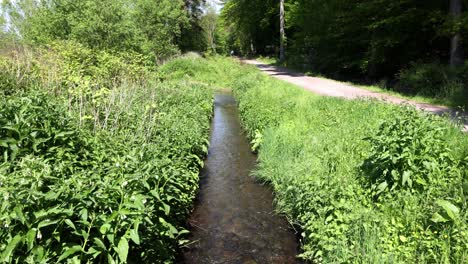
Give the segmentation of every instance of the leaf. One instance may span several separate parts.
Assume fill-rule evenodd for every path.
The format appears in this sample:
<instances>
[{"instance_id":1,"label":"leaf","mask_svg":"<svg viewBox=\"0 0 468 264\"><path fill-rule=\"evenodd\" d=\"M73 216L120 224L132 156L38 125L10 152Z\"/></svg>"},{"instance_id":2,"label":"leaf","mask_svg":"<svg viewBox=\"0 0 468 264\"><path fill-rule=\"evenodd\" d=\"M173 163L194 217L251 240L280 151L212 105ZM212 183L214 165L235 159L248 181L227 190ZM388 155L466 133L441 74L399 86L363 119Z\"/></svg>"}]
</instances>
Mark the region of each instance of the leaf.
<instances>
[{"instance_id":1,"label":"leaf","mask_svg":"<svg viewBox=\"0 0 468 264\"><path fill-rule=\"evenodd\" d=\"M377 194L379 194L386 190L387 186L388 188L388 183L385 181L381 183L377 186Z\"/></svg>"},{"instance_id":2,"label":"leaf","mask_svg":"<svg viewBox=\"0 0 468 264\"><path fill-rule=\"evenodd\" d=\"M83 248L79 245L76 245L72 247L67 249L59 258L58 261L59 262L63 260L68 258L70 256L75 254L76 253L81 251L82 249Z\"/></svg>"},{"instance_id":3,"label":"leaf","mask_svg":"<svg viewBox=\"0 0 468 264\"><path fill-rule=\"evenodd\" d=\"M130 237L133 242L138 245L140 244L140 241L138 233L138 229L131 229L130 232Z\"/></svg>"},{"instance_id":4,"label":"leaf","mask_svg":"<svg viewBox=\"0 0 468 264\"><path fill-rule=\"evenodd\" d=\"M123 236L120 240L116 249L117 252L121 261L126 263L127 259L129 248L128 242L126 238L124 237Z\"/></svg>"},{"instance_id":5,"label":"leaf","mask_svg":"<svg viewBox=\"0 0 468 264\"><path fill-rule=\"evenodd\" d=\"M55 220L51 221L48 219L41 221L38 225L39 230L40 228L56 224L59 220Z\"/></svg>"},{"instance_id":6,"label":"leaf","mask_svg":"<svg viewBox=\"0 0 468 264\"><path fill-rule=\"evenodd\" d=\"M402 176L402 186L405 186L406 183L408 183L408 186L411 187L412 187L412 182L410 178L411 174L411 172L409 171L405 171Z\"/></svg>"},{"instance_id":7,"label":"leaf","mask_svg":"<svg viewBox=\"0 0 468 264\"><path fill-rule=\"evenodd\" d=\"M17 217L23 225L24 223L25 225L25 218L21 208L18 206L17 205L14 209L14 211Z\"/></svg>"},{"instance_id":8,"label":"leaf","mask_svg":"<svg viewBox=\"0 0 468 264\"><path fill-rule=\"evenodd\" d=\"M80 216L81 220L86 221L87 221L88 217L88 210L85 208L81 210L79 214L80 214Z\"/></svg>"},{"instance_id":9,"label":"leaf","mask_svg":"<svg viewBox=\"0 0 468 264\"><path fill-rule=\"evenodd\" d=\"M94 243L100 248L105 250L107 249L104 243L101 239L97 238L94 238Z\"/></svg>"},{"instance_id":10,"label":"leaf","mask_svg":"<svg viewBox=\"0 0 468 264\"><path fill-rule=\"evenodd\" d=\"M2 262L8 263L10 262L9 260L12 253L15 249L17 245L21 242L22 238L23 237L19 234L14 237L13 237L6 247L2 254Z\"/></svg>"},{"instance_id":11,"label":"leaf","mask_svg":"<svg viewBox=\"0 0 468 264\"><path fill-rule=\"evenodd\" d=\"M443 208L449 217L453 220L457 219L459 216L459 211L458 207L457 207L451 203L445 200L437 200L436 203Z\"/></svg>"},{"instance_id":12,"label":"leaf","mask_svg":"<svg viewBox=\"0 0 468 264\"><path fill-rule=\"evenodd\" d=\"M36 236L37 230L34 228L28 231L25 237L26 242L28 249L29 250L30 250L34 247L34 243L36 239Z\"/></svg>"},{"instance_id":13,"label":"leaf","mask_svg":"<svg viewBox=\"0 0 468 264\"><path fill-rule=\"evenodd\" d=\"M102 234L106 234L109 229L111 228L110 224L103 224L100 228L101 235Z\"/></svg>"},{"instance_id":14,"label":"leaf","mask_svg":"<svg viewBox=\"0 0 468 264\"><path fill-rule=\"evenodd\" d=\"M430 220L435 223L443 223L449 221L449 220L445 218L438 213L434 213L431 218Z\"/></svg>"},{"instance_id":15,"label":"leaf","mask_svg":"<svg viewBox=\"0 0 468 264\"><path fill-rule=\"evenodd\" d=\"M73 222L69 219L65 219L65 221L64 222L70 227L74 230L76 230L76 228Z\"/></svg>"},{"instance_id":16,"label":"leaf","mask_svg":"<svg viewBox=\"0 0 468 264\"><path fill-rule=\"evenodd\" d=\"M407 242L407 238L404 236L400 235L399 237L400 241L405 242Z\"/></svg>"}]
</instances>

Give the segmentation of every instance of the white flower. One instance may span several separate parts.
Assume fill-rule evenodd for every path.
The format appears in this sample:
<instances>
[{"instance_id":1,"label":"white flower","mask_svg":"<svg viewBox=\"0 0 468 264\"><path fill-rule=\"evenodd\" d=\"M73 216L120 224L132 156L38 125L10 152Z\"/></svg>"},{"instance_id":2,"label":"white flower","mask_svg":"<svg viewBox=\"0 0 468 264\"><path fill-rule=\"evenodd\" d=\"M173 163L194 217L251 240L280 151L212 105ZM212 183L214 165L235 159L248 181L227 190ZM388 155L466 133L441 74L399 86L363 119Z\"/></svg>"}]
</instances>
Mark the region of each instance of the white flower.
<instances>
[{"instance_id":1,"label":"white flower","mask_svg":"<svg viewBox=\"0 0 468 264\"><path fill-rule=\"evenodd\" d=\"M128 181L124 181L122 184L122 187L124 187L128 185Z\"/></svg>"}]
</instances>

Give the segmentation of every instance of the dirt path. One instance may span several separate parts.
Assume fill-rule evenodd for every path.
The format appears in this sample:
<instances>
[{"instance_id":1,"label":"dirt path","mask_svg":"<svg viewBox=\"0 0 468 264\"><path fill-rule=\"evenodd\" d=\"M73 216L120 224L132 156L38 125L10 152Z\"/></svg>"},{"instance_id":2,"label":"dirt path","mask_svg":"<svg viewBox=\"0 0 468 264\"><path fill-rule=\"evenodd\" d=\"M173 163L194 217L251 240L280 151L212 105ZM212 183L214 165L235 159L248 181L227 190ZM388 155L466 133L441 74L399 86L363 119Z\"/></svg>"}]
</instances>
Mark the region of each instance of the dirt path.
<instances>
[{"instance_id":1,"label":"dirt path","mask_svg":"<svg viewBox=\"0 0 468 264\"><path fill-rule=\"evenodd\" d=\"M395 104L407 104L412 105L419 109L439 115L449 114L449 115L458 120L463 119L464 127L463 131L468 132L468 113L461 113L447 107L443 106L421 103L381 93L366 90L347 84L328 79L312 77L307 76L301 73L295 72L289 69L265 64L255 60L242 60L244 63L254 65L267 74L279 79L289 82L310 91L320 95L346 98L347 99L354 99L362 97L368 97L380 99Z\"/></svg>"}]
</instances>

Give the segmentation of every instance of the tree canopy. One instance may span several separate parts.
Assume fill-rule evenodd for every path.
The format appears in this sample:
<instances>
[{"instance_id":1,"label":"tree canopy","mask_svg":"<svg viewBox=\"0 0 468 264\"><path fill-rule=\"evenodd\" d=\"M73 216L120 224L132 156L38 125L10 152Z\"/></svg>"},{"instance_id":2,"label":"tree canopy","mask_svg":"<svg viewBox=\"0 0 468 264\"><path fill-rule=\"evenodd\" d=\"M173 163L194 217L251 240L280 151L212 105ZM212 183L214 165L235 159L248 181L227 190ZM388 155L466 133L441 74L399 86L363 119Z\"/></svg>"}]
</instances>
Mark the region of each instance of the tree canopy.
<instances>
[{"instance_id":1,"label":"tree canopy","mask_svg":"<svg viewBox=\"0 0 468 264\"><path fill-rule=\"evenodd\" d=\"M335 0L285 0L286 19L287 52L289 61L298 65L309 64L317 70L339 75L349 75L364 74L371 77L391 76L412 62L433 60L448 62L451 35L456 31L461 31L465 37L468 33L468 16L465 14L456 19L449 15L449 1L430 0L426 1L408 0L361 0L357 1ZM232 29L231 33L242 52L263 55L277 55L279 43L279 0L227 0L222 14Z\"/></svg>"},{"instance_id":2,"label":"tree canopy","mask_svg":"<svg viewBox=\"0 0 468 264\"><path fill-rule=\"evenodd\" d=\"M10 31L18 33L23 40L30 43L43 44L56 40L75 40L91 48L122 51L132 51L154 56L160 60L177 53L181 50L195 50L201 46L196 39L188 39L184 36L194 35L191 31L200 31L199 21L202 15L202 8L204 0L86 0L79 1L69 0L44 0L40 1L26 0L4 1L2 7L11 19Z\"/></svg>"}]
</instances>

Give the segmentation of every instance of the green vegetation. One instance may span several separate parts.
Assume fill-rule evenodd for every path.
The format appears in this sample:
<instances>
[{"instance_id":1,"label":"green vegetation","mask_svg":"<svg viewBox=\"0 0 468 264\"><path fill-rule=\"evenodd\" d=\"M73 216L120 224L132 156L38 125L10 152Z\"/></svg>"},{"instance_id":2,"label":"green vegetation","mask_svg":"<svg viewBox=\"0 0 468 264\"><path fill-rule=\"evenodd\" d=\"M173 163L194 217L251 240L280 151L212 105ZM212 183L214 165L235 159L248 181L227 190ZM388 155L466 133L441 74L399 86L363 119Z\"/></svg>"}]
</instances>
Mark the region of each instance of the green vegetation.
<instances>
[{"instance_id":1,"label":"green vegetation","mask_svg":"<svg viewBox=\"0 0 468 264\"><path fill-rule=\"evenodd\" d=\"M175 79L159 80L158 75L138 64L138 57L127 58L115 56L105 52L97 53L73 42L62 44L57 43L47 49L30 49L16 50L0 59L1 78L0 93L3 98L0 103L0 191L1 195L0 220L0 262L28 263L73 262L123 263L129 258L135 261L149 262L156 259L161 262L174 260L175 254L188 232L183 228L198 187L198 172L203 163L201 159L207 152L209 123L212 113L212 90L204 86Z\"/></svg>"},{"instance_id":2,"label":"green vegetation","mask_svg":"<svg viewBox=\"0 0 468 264\"><path fill-rule=\"evenodd\" d=\"M308 260L327 263L332 262L363 262L367 263L424 262L462 263L467 261L468 235L466 191L461 188L463 181L467 182L467 166L468 140L458 129L435 117L430 117L416 111L367 101L344 101L339 99L319 98L254 73L233 85L239 101L241 114L245 127L255 143L260 146L259 157L260 164L254 175L273 184L279 211L285 214L303 229L303 257Z\"/></svg>"},{"instance_id":3,"label":"green vegetation","mask_svg":"<svg viewBox=\"0 0 468 264\"><path fill-rule=\"evenodd\" d=\"M310 72L345 81L355 80L367 83L371 82L380 83L383 88L412 96L417 95L437 99L450 105L467 107L468 101L466 66L466 56L461 55L463 48L467 48L467 42L454 41L458 39L466 39L468 35L468 12L462 12L462 7L468 4L466 0L456 0L444 1L430 0L422 2L414 0L393 1L389 0L365 0L357 2L342 0L285 0L286 59L282 64L306 72ZM280 0L228 0L222 11L222 17L226 22L230 45L242 55L279 57L280 37ZM449 61L457 61L456 69L448 69Z\"/></svg>"},{"instance_id":4,"label":"green vegetation","mask_svg":"<svg viewBox=\"0 0 468 264\"><path fill-rule=\"evenodd\" d=\"M204 59L193 53L180 56L185 51L226 54L232 50L241 55L270 55L279 52L278 0L228 0L220 16L202 0L42 0L1 1L0 8L0 237L0 263L124 263L175 262L178 249L189 241L184 226L198 187L198 174L207 151L209 127L213 104L212 88L232 88L238 100L243 125L255 151L259 153L259 165L253 175L273 185L278 210L302 230L302 257L310 262L369 263L468 263L468 138L448 121L407 108L371 101L349 101L315 96L294 86L263 75L255 67L242 66L234 60L215 56ZM394 91L446 100L456 105L466 105L467 67L463 65L461 38L467 35L466 14L461 14L461 0L451 0L452 13L447 15L448 3L439 1L413 1L368 0L357 3L341 0L286 0L287 65L335 77L380 80ZM446 67L449 55L457 62ZM447 45L452 37L451 54Z\"/></svg>"},{"instance_id":5,"label":"green vegetation","mask_svg":"<svg viewBox=\"0 0 468 264\"><path fill-rule=\"evenodd\" d=\"M410 109L367 100L351 101L316 96L294 86L263 75L253 67L236 65L228 59L213 58L207 61L191 60L190 65L202 68L201 72L218 69L214 74L220 83L230 82L239 103L243 126L252 141L253 150L259 153L259 165L253 175L273 185L278 211L285 214L291 222L302 229L303 258L312 262L399 263L465 263L468 259L467 195L468 191L468 138L447 120ZM187 70L176 65L186 65L179 60L172 68L180 73ZM217 80L202 74L198 81ZM188 75L188 79L197 79L199 75Z\"/></svg>"}]
</instances>

